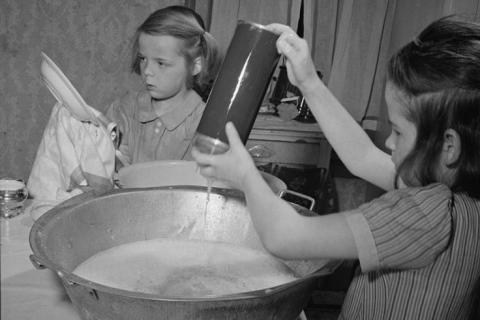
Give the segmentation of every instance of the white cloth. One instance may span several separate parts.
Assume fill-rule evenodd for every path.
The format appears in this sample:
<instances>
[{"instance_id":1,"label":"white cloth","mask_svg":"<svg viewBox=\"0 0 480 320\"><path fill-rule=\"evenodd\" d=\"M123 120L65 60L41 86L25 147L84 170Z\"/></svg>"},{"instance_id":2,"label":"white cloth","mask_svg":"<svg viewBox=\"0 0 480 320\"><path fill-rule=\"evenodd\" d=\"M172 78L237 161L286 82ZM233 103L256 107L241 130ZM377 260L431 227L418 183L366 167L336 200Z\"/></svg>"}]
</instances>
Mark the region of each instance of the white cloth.
<instances>
[{"instance_id":1,"label":"white cloth","mask_svg":"<svg viewBox=\"0 0 480 320\"><path fill-rule=\"evenodd\" d=\"M49 121L44 131L42 140L39 146L27 185L30 195L34 198L31 209L31 215L35 219L57 204L71 197L92 189L98 192L104 192L114 187L112 179L115 165L115 147L112 139L116 125L108 121L103 114L90 106L92 113L96 116L97 125L90 122L83 122L72 117L69 111L58 102L52 109Z\"/></svg>"}]
</instances>

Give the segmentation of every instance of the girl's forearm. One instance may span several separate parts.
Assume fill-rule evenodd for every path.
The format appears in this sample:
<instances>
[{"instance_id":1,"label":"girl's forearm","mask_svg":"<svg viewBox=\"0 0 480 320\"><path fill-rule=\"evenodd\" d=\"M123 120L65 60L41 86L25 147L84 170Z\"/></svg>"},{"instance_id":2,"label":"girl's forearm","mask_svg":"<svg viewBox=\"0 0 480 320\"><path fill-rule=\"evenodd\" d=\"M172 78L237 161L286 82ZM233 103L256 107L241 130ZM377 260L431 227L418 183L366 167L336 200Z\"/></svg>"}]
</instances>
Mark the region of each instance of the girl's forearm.
<instances>
[{"instance_id":1,"label":"girl's forearm","mask_svg":"<svg viewBox=\"0 0 480 320\"><path fill-rule=\"evenodd\" d=\"M253 223L262 241L266 240L270 231L271 231L272 222L278 219L282 219L286 216L283 212L276 210L271 210L279 204L276 203L279 199L273 192L261 175L257 169L252 169L245 177L242 188L245 195L248 208L250 212Z\"/></svg>"},{"instance_id":2,"label":"girl's forearm","mask_svg":"<svg viewBox=\"0 0 480 320\"><path fill-rule=\"evenodd\" d=\"M306 217L299 214L291 205L274 194L259 173L255 171L247 174L243 183L243 189L246 196L247 205L255 228L265 248L273 254L285 259L330 258L356 258L357 254L355 245L350 231L342 214L337 214L326 216Z\"/></svg>"}]
</instances>

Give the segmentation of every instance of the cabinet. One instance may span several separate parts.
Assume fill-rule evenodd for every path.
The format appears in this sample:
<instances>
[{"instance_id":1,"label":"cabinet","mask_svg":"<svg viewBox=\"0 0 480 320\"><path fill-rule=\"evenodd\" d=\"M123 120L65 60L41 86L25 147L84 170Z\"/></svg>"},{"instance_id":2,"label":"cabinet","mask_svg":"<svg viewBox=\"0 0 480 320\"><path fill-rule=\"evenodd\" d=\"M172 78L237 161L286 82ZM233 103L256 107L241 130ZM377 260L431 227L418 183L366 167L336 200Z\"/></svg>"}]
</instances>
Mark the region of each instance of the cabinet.
<instances>
[{"instance_id":1,"label":"cabinet","mask_svg":"<svg viewBox=\"0 0 480 320\"><path fill-rule=\"evenodd\" d=\"M316 123L305 123L293 120L286 121L276 116L259 114L255 122L246 145L255 160L257 167L278 177L287 184L288 189L311 197L315 199L314 211L320 214L334 212L336 208L336 195L329 174L329 168L331 149L329 144ZM308 207L309 203L294 197L284 199Z\"/></svg>"},{"instance_id":2,"label":"cabinet","mask_svg":"<svg viewBox=\"0 0 480 320\"><path fill-rule=\"evenodd\" d=\"M259 114L255 122L246 145L259 165L273 163L281 166L298 168L309 167L324 168L328 170L330 159L331 147L320 130L318 124L314 123L304 123L293 120L286 121L276 116L270 115Z\"/></svg>"}]
</instances>

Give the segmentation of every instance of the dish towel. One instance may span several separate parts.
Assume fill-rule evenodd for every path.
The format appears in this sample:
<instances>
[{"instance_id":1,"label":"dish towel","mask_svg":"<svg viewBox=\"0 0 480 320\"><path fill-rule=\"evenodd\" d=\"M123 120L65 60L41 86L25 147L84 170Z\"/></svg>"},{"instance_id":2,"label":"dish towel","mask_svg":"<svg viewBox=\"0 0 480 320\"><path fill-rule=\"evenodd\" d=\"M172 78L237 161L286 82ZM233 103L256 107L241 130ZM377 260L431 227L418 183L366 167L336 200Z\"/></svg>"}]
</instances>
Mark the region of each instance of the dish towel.
<instances>
[{"instance_id":1,"label":"dish towel","mask_svg":"<svg viewBox=\"0 0 480 320\"><path fill-rule=\"evenodd\" d=\"M27 184L29 192L33 199L30 209L30 215L35 219L59 203L83 192L90 191L97 193L103 193L113 188L113 177L115 162L115 154L116 124L108 121L108 119L96 109L89 107L95 117L96 123L76 120L61 103L57 103L52 110L49 121L44 131Z\"/></svg>"}]
</instances>

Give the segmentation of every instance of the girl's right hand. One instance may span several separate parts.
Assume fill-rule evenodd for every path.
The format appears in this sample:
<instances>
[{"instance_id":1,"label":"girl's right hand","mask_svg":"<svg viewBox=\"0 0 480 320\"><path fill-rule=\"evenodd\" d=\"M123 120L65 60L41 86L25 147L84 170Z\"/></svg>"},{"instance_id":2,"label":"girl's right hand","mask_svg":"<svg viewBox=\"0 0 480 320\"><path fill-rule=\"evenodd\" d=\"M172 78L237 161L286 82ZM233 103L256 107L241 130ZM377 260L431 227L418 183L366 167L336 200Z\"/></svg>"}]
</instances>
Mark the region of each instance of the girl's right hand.
<instances>
[{"instance_id":1,"label":"girl's right hand","mask_svg":"<svg viewBox=\"0 0 480 320\"><path fill-rule=\"evenodd\" d=\"M232 187L242 190L246 189L246 183L247 177L257 171L254 162L249 153L243 144L232 122L228 122L225 129L230 148L225 153L217 155L213 155L202 153L195 147L192 150L192 157L197 163L200 169L200 174L207 178L215 180L225 181Z\"/></svg>"},{"instance_id":2,"label":"girl's right hand","mask_svg":"<svg viewBox=\"0 0 480 320\"><path fill-rule=\"evenodd\" d=\"M314 87L315 81L319 79L317 75L316 69L312 60L309 48L307 42L296 34L289 26L274 23L266 26L267 29L275 33L280 35L276 43L278 52L286 57L287 61L286 61L288 77L291 83L303 92L304 92Z\"/></svg>"}]
</instances>

